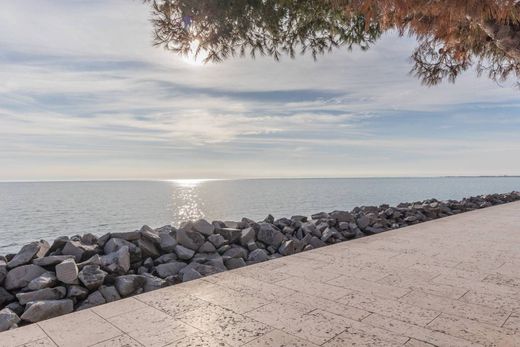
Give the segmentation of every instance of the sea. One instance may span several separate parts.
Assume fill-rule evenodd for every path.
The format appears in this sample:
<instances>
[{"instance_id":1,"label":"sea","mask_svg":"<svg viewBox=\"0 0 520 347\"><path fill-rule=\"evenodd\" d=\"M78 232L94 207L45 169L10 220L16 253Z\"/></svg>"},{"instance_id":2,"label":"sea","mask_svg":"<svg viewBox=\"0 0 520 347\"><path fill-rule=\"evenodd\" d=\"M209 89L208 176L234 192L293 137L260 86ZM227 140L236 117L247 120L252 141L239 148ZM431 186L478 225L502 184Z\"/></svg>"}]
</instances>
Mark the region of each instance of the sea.
<instances>
[{"instance_id":1,"label":"sea","mask_svg":"<svg viewBox=\"0 0 520 347\"><path fill-rule=\"evenodd\" d=\"M169 224L177 227L182 221L201 218L212 220L240 220L243 216L260 221L270 214L277 218L295 215L310 215L321 211L350 210L356 206L367 205L396 204L434 198L441 200L461 198L480 194L503 193L520 190L520 177L437 177L433 178L331 178L212 180L192 179L153 181L94 181L40 182L0 182L0 255L17 252L25 243L42 239L52 242L57 236L90 233L101 235L108 232L134 231L146 224L154 228Z\"/></svg>"}]
</instances>

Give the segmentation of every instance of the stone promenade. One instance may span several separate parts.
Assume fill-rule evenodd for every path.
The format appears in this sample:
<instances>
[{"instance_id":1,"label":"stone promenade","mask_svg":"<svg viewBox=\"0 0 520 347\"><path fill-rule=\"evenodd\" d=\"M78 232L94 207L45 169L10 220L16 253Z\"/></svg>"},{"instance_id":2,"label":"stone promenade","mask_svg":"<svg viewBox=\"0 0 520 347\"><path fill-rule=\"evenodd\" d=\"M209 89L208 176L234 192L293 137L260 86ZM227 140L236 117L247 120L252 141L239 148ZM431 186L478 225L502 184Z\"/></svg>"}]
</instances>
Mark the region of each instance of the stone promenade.
<instances>
[{"instance_id":1,"label":"stone promenade","mask_svg":"<svg viewBox=\"0 0 520 347\"><path fill-rule=\"evenodd\" d=\"M313 346L520 346L520 201L466 213L310 251L222 273L30 325L0 334L0 346Z\"/></svg>"}]
</instances>

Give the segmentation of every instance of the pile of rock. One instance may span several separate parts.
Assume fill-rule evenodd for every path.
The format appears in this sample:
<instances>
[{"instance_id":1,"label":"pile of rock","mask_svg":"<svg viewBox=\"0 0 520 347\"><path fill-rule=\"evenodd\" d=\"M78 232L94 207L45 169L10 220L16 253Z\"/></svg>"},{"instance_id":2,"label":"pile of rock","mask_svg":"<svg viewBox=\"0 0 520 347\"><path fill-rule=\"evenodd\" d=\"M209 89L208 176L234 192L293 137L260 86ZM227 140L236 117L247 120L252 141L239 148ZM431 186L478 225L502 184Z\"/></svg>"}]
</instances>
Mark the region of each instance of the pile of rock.
<instances>
[{"instance_id":1,"label":"pile of rock","mask_svg":"<svg viewBox=\"0 0 520 347\"><path fill-rule=\"evenodd\" d=\"M24 246L18 253L0 257L0 331L98 305L181 282L308 250L343 241L484 207L520 200L520 192L473 197L459 201L438 201L433 199L414 203L402 203L395 207L386 205L357 207L350 211L323 212L312 215L310 219L305 216L295 216L277 219L270 215L260 223L244 217L240 222L216 221L210 223L203 219L183 223L178 229L168 225L157 229L144 226L138 231L106 234L100 237L89 234L58 238L51 245L45 241L33 242Z\"/></svg>"}]
</instances>

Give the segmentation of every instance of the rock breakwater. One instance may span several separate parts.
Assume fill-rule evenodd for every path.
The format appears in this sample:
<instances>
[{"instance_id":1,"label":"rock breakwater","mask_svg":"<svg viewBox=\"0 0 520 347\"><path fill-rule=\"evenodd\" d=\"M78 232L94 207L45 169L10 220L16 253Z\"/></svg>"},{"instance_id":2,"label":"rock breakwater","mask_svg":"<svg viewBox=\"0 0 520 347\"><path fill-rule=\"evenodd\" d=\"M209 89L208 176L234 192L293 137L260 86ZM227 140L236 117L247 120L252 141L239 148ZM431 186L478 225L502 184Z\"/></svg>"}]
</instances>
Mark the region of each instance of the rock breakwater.
<instances>
[{"instance_id":1,"label":"rock breakwater","mask_svg":"<svg viewBox=\"0 0 520 347\"><path fill-rule=\"evenodd\" d=\"M276 219L269 214L262 222L244 218L240 221L215 221L211 223L203 219L183 223L177 228L168 225L154 230L146 225L137 231L109 233L99 237L92 234L59 237L50 244L45 241L36 241L23 246L17 254L9 254L0 258L0 331L39 321L113 301L126 297L220 272L357 238L489 206L520 200L520 192L514 192L507 194L494 194L467 198L460 201L440 201L433 199L411 203L403 203L393 207L386 205L357 207L350 211L320 212L309 217L303 216Z\"/></svg>"}]
</instances>

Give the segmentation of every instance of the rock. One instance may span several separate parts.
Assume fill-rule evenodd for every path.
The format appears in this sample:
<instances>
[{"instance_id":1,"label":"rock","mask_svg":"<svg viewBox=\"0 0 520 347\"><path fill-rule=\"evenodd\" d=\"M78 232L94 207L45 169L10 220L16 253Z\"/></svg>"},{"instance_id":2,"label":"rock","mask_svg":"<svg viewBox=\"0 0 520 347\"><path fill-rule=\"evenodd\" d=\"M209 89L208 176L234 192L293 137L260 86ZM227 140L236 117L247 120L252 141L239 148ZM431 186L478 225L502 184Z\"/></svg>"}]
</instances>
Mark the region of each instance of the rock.
<instances>
[{"instance_id":1,"label":"rock","mask_svg":"<svg viewBox=\"0 0 520 347\"><path fill-rule=\"evenodd\" d=\"M216 251L216 248L211 242L207 241L199 248L198 252L203 253L212 253Z\"/></svg>"},{"instance_id":2,"label":"rock","mask_svg":"<svg viewBox=\"0 0 520 347\"><path fill-rule=\"evenodd\" d=\"M176 241L181 245L192 250L197 251L202 245L205 241L204 236L198 232L190 230L188 232L184 229L178 229L176 236Z\"/></svg>"},{"instance_id":3,"label":"rock","mask_svg":"<svg viewBox=\"0 0 520 347\"><path fill-rule=\"evenodd\" d=\"M79 241L73 241L71 240L66 243L62 250L62 255L74 255L76 262L80 262L89 258L98 253L99 253L99 249L97 245L88 245L84 244Z\"/></svg>"},{"instance_id":4,"label":"rock","mask_svg":"<svg viewBox=\"0 0 520 347\"><path fill-rule=\"evenodd\" d=\"M335 228L331 227L327 227L323 232L322 234L321 241L323 241L325 243L330 239L333 237L335 237L340 234L338 232Z\"/></svg>"},{"instance_id":5,"label":"rock","mask_svg":"<svg viewBox=\"0 0 520 347\"><path fill-rule=\"evenodd\" d=\"M266 251L262 249L257 249L250 252L247 260L253 262L262 262L270 259Z\"/></svg>"},{"instance_id":6,"label":"rock","mask_svg":"<svg viewBox=\"0 0 520 347\"><path fill-rule=\"evenodd\" d=\"M26 287L33 279L41 275L47 271L43 268L36 265L30 264L28 265L23 265L10 270L7 274L4 285L5 289L10 290Z\"/></svg>"},{"instance_id":7,"label":"rock","mask_svg":"<svg viewBox=\"0 0 520 347\"><path fill-rule=\"evenodd\" d=\"M177 244L177 243L176 239L172 237L169 233L163 232L164 233L159 233L159 239L160 237L159 245L160 249L164 252L172 252Z\"/></svg>"},{"instance_id":8,"label":"rock","mask_svg":"<svg viewBox=\"0 0 520 347\"><path fill-rule=\"evenodd\" d=\"M150 257L154 258L159 257L160 253L156 247L152 242L147 239L141 239L137 241L138 246L141 250L142 257Z\"/></svg>"},{"instance_id":9,"label":"rock","mask_svg":"<svg viewBox=\"0 0 520 347\"><path fill-rule=\"evenodd\" d=\"M311 215L311 219L316 220L322 219L326 219L330 217L328 213L324 212L319 212L319 213Z\"/></svg>"},{"instance_id":10,"label":"rock","mask_svg":"<svg viewBox=\"0 0 520 347\"><path fill-rule=\"evenodd\" d=\"M23 313L25 309L25 307L17 302L18 301L14 301L5 306L5 308L8 308L19 316L21 316Z\"/></svg>"},{"instance_id":11,"label":"rock","mask_svg":"<svg viewBox=\"0 0 520 347\"><path fill-rule=\"evenodd\" d=\"M86 309L104 304L107 302L106 300L99 290L98 290L89 295L88 296L78 307L77 309L78 311Z\"/></svg>"},{"instance_id":12,"label":"rock","mask_svg":"<svg viewBox=\"0 0 520 347\"><path fill-rule=\"evenodd\" d=\"M44 240L37 242L32 242L28 244L23 246L20 251L16 254L12 260L7 263L7 268L11 269L24 264L30 263L33 258L43 257L50 247L48 243Z\"/></svg>"},{"instance_id":13,"label":"rock","mask_svg":"<svg viewBox=\"0 0 520 347\"><path fill-rule=\"evenodd\" d=\"M54 288L47 288L31 292L18 293L16 296L20 304L24 305L31 301L52 300L56 300L61 299L65 297L67 293L66 287L56 287Z\"/></svg>"},{"instance_id":14,"label":"rock","mask_svg":"<svg viewBox=\"0 0 520 347\"><path fill-rule=\"evenodd\" d=\"M120 276L115 279L115 287L119 293L122 297L126 297L133 294L136 294L139 290L143 288L146 283L145 278L141 275L123 275L125 276Z\"/></svg>"},{"instance_id":15,"label":"rock","mask_svg":"<svg viewBox=\"0 0 520 347\"><path fill-rule=\"evenodd\" d=\"M115 286L107 286L101 285L98 290L106 301L107 302L112 302L121 299L121 297L118 292Z\"/></svg>"},{"instance_id":16,"label":"rock","mask_svg":"<svg viewBox=\"0 0 520 347\"><path fill-rule=\"evenodd\" d=\"M228 244L228 242L222 235L218 234L213 234L208 237L208 241L212 243L216 248L219 248L224 245Z\"/></svg>"},{"instance_id":17,"label":"rock","mask_svg":"<svg viewBox=\"0 0 520 347\"><path fill-rule=\"evenodd\" d=\"M54 240L50 248L47 253L50 254L55 253L53 252L61 251L65 245L69 240L69 237L67 236L60 236Z\"/></svg>"},{"instance_id":18,"label":"rock","mask_svg":"<svg viewBox=\"0 0 520 347\"><path fill-rule=\"evenodd\" d=\"M380 233L384 231L386 231L382 228L370 227L366 227L363 231L364 234L368 235L372 235Z\"/></svg>"},{"instance_id":19,"label":"rock","mask_svg":"<svg viewBox=\"0 0 520 347\"><path fill-rule=\"evenodd\" d=\"M336 219L337 223L342 222L352 222L354 221L354 217L350 212L346 211L332 211L334 212L330 213L330 218Z\"/></svg>"},{"instance_id":20,"label":"rock","mask_svg":"<svg viewBox=\"0 0 520 347\"><path fill-rule=\"evenodd\" d=\"M68 259L55 266L57 280L67 284L76 284L78 276L78 268L76 264L74 259Z\"/></svg>"},{"instance_id":21,"label":"rock","mask_svg":"<svg viewBox=\"0 0 520 347\"><path fill-rule=\"evenodd\" d=\"M257 243L252 241L247 244L247 249L250 251L252 251L258 248L258 247Z\"/></svg>"},{"instance_id":22,"label":"rock","mask_svg":"<svg viewBox=\"0 0 520 347\"><path fill-rule=\"evenodd\" d=\"M193 262L189 264L188 263L186 271L187 270L191 268L194 269L198 272L203 276L206 276L225 271L228 269L224 266L222 269L221 267L207 264L202 264L194 262Z\"/></svg>"},{"instance_id":23,"label":"rock","mask_svg":"<svg viewBox=\"0 0 520 347\"><path fill-rule=\"evenodd\" d=\"M226 240L230 243L234 243L240 239L241 235L241 231L240 229L230 228L217 228L216 227L215 232L219 234ZM215 246L218 248L216 245Z\"/></svg>"},{"instance_id":24,"label":"rock","mask_svg":"<svg viewBox=\"0 0 520 347\"><path fill-rule=\"evenodd\" d=\"M156 271L159 276L159 277L164 278L178 274L180 270L187 266L187 264L186 263L174 261L169 263L159 265L156 267Z\"/></svg>"},{"instance_id":25,"label":"rock","mask_svg":"<svg viewBox=\"0 0 520 347\"><path fill-rule=\"evenodd\" d=\"M22 320L27 321L32 323L55 317L65 314L73 312L73 304L72 300L68 299L63 299L61 300L54 300L38 301L30 303L21 317Z\"/></svg>"},{"instance_id":26,"label":"rock","mask_svg":"<svg viewBox=\"0 0 520 347\"><path fill-rule=\"evenodd\" d=\"M188 260L192 258L194 256L195 252L194 250L187 248L181 245L177 245L175 248L175 252L180 260Z\"/></svg>"},{"instance_id":27,"label":"rock","mask_svg":"<svg viewBox=\"0 0 520 347\"><path fill-rule=\"evenodd\" d=\"M159 289L164 287L167 286L167 282L164 280L160 278L154 276L148 273L144 273L142 277L144 278L145 283L143 288L144 292L147 292Z\"/></svg>"},{"instance_id":28,"label":"rock","mask_svg":"<svg viewBox=\"0 0 520 347\"><path fill-rule=\"evenodd\" d=\"M370 218L365 215L362 215L356 220L357 224L360 229L365 229L370 223Z\"/></svg>"},{"instance_id":29,"label":"rock","mask_svg":"<svg viewBox=\"0 0 520 347\"><path fill-rule=\"evenodd\" d=\"M86 298L89 294L89 290L79 285L72 285L68 287L67 294L67 298L77 299L78 300L82 300Z\"/></svg>"},{"instance_id":30,"label":"rock","mask_svg":"<svg viewBox=\"0 0 520 347\"><path fill-rule=\"evenodd\" d=\"M5 259L0 258L0 286L3 283L7 275L7 263L5 260Z\"/></svg>"},{"instance_id":31,"label":"rock","mask_svg":"<svg viewBox=\"0 0 520 347\"><path fill-rule=\"evenodd\" d=\"M313 236L309 242L309 243L313 248L313 249L321 247L326 246L326 243L324 242L320 239L314 236L314 238Z\"/></svg>"},{"instance_id":32,"label":"rock","mask_svg":"<svg viewBox=\"0 0 520 347\"><path fill-rule=\"evenodd\" d=\"M139 231L137 230L135 231L128 232L110 233L111 238L121 239L127 241L135 241L140 239L141 237L141 235Z\"/></svg>"},{"instance_id":33,"label":"rock","mask_svg":"<svg viewBox=\"0 0 520 347\"><path fill-rule=\"evenodd\" d=\"M257 238L261 241L267 245L274 246L272 247L278 248L282 242L286 238L279 230L275 229L275 227L270 224L266 223L260 223L260 228L257 234Z\"/></svg>"},{"instance_id":34,"label":"rock","mask_svg":"<svg viewBox=\"0 0 520 347\"><path fill-rule=\"evenodd\" d=\"M224 261L226 267L230 270L246 266L246 264L243 258L231 258Z\"/></svg>"},{"instance_id":35,"label":"rock","mask_svg":"<svg viewBox=\"0 0 520 347\"><path fill-rule=\"evenodd\" d=\"M236 247L233 247L226 251L223 255L224 258L240 258L247 259L248 255L248 251L242 247L233 245Z\"/></svg>"},{"instance_id":36,"label":"rock","mask_svg":"<svg viewBox=\"0 0 520 347\"><path fill-rule=\"evenodd\" d=\"M105 255L100 257L100 263L103 269L111 273L125 274L129 271L130 267L130 254L128 246L123 246L116 251Z\"/></svg>"},{"instance_id":37,"label":"rock","mask_svg":"<svg viewBox=\"0 0 520 347\"><path fill-rule=\"evenodd\" d=\"M27 286L27 290L28 289L32 291L46 288L53 287L57 284L57 280L56 275L52 272L46 272L41 275L31 280Z\"/></svg>"},{"instance_id":38,"label":"rock","mask_svg":"<svg viewBox=\"0 0 520 347\"><path fill-rule=\"evenodd\" d=\"M202 275L194 269L192 268L188 268L186 271L182 270L180 272L182 276L182 281L185 282L200 278L202 278Z\"/></svg>"},{"instance_id":39,"label":"rock","mask_svg":"<svg viewBox=\"0 0 520 347\"><path fill-rule=\"evenodd\" d=\"M33 264L36 265L44 267L49 266L53 266L58 264L65 260L70 259L75 257L72 255L55 255L53 256L48 256L40 258L37 258L32 261Z\"/></svg>"},{"instance_id":40,"label":"rock","mask_svg":"<svg viewBox=\"0 0 520 347\"><path fill-rule=\"evenodd\" d=\"M413 223L417 221L419 219L415 216L409 216L405 218L404 221L408 223Z\"/></svg>"},{"instance_id":41,"label":"rock","mask_svg":"<svg viewBox=\"0 0 520 347\"><path fill-rule=\"evenodd\" d=\"M0 307L4 307L7 304L15 300L15 296L14 296L2 287L0 287Z\"/></svg>"},{"instance_id":42,"label":"rock","mask_svg":"<svg viewBox=\"0 0 520 347\"><path fill-rule=\"evenodd\" d=\"M8 330L14 328L16 328L18 323L20 322L20 319L17 314L8 308L3 308L5 309L0 310L0 332Z\"/></svg>"},{"instance_id":43,"label":"rock","mask_svg":"<svg viewBox=\"0 0 520 347\"><path fill-rule=\"evenodd\" d=\"M178 259L177 255L174 253L167 253L169 254L165 254L152 261L151 266L150 265L148 262L143 263L143 265L149 268L151 268L155 265L153 264L157 265L167 263ZM151 258L147 258L150 259L151 261Z\"/></svg>"},{"instance_id":44,"label":"rock","mask_svg":"<svg viewBox=\"0 0 520 347\"><path fill-rule=\"evenodd\" d=\"M104 253L109 254L117 251L123 247L127 247L130 254L130 263L138 262L142 260L142 256L141 249L134 244L125 240L117 238L112 238L108 240L104 247Z\"/></svg>"},{"instance_id":45,"label":"rock","mask_svg":"<svg viewBox=\"0 0 520 347\"><path fill-rule=\"evenodd\" d=\"M159 233L150 227L146 225L145 225L140 229L141 239L147 240L155 245L159 245L160 240Z\"/></svg>"},{"instance_id":46,"label":"rock","mask_svg":"<svg viewBox=\"0 0 520 347\"><path fill-rule=\"evenodd\" d=\"M250 227L243 229L241 232L240 242L242 246L247 246L250 242L254 242L255 240L256 234L255 230L251 227Z\"/></svg>"},{"instance_id":47,"label":"rock","mask_svg":"<svg viewBox=\"0 0 520 347\"><path fill-rule=\"evenodd\" d=\"M101 257L97 254L94 255L88 259L80 263L77 263L77 267L81 270L84 267L88 265L94 265L101 266Z\"/></svg>"},{"instance_id":48,"label":"rock","mask_svg":"<svg viewBox=\"0 0 520 347\"><path fill-rule=\"evenodd\" d=\"M196 231L206 236L209 236L213 234L215 230L215 227L204 219L200 219L198 220L192 224L192 228Z\"/></svg>"},{"instance_id":49,"label":"rock","mask_svg":"<svg viewBox=\"0 0 520 347\"><path fill-rule=\"evenodd\" d=\"M87 265L79 272L78 277L81 282L86 288L90 290L94 290L98 288L102 285L107 274L105 271L101 270L99 266L95 265Z\"/></svg>"},{"instance_id":50,"label":"rock","mask_svg":"<svg viewBox=\"0 0 520 347\"><path fill-rule=\"evenodd\" d=\"M294 254L295 253L298 251L297 244L294 240L286 240L288 241L283 241L278 250L279 253L285 256Z\"/></svg>"}]
</instances>

